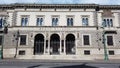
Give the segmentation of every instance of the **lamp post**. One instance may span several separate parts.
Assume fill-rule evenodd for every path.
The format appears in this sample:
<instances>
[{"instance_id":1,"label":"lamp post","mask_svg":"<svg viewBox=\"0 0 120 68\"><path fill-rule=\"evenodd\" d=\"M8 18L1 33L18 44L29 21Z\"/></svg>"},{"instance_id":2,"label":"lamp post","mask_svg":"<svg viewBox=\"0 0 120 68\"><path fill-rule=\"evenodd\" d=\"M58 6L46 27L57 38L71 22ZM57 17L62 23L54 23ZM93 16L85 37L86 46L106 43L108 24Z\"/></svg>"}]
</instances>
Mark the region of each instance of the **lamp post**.
<instances>
[{"instance_id":1,"label":"lamp post","mask_svg":"<svg viewBox=\"0 0 120 68\"><path fill-rule=\"evenodd\" d=\"M103 34L102 32L103 40L104 52L104 59L105 61L109 60L107 52L106 44L106 40L105 35L104 27L102 27L103 29Z\"/></svg>"},{"instance_id":2,"label":"lamp post","mask_svg":"<svg viewBox=\"0 0 120 68\"><path fill-rule=\"evenodd\" d=\"M1 25L3 25L3 36L2 36L1 57L0 58L3 59L3 46L4 46L4 35L7 34L8 31L8 22L7 22L7 17L2 17L3 18L3 20L2 22ZM2 24L3 23L3 24Z\"/></svg>"}]
</instances>

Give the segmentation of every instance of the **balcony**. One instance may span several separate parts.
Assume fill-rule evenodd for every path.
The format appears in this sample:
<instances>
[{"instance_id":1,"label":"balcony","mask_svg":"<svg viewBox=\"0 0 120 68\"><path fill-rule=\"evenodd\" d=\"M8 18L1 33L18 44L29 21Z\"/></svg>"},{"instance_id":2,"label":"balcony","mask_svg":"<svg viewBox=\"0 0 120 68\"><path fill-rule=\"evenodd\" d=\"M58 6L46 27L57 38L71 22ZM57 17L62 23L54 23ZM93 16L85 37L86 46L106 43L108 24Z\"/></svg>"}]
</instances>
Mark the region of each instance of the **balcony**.
<instances>
[{"instance_id":1,"label":"balcony","mask_svg":"<svg viewBox=\"0 0 120 68\"><path fill-rule=\"evenodd\" d=\"M106 34L117 34L117 27L101 27L102 30L105 31Z\"/></svg>"}]
</instances>

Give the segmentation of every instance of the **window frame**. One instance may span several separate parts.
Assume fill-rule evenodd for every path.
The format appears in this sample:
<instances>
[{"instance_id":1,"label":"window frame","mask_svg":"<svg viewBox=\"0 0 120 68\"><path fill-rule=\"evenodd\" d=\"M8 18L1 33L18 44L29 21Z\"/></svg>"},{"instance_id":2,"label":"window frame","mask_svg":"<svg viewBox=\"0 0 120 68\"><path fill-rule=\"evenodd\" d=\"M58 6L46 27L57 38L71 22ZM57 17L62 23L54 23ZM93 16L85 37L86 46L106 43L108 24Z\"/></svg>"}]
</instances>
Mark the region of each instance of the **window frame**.
<instances>
[{"instance_id":1,"label":"window frame","mask_svg":"<svg viewBox=\"0 0 120 68\"><path fill-rule=\"evenodd\" d=\"M44 26L45 20L45 16L43 15L37 15L36 18L36 26ZM43 18L43 20L42 25L37 25L37 19L39 18Z\"/></svg>"},{"instance_id":2,"label":"window frame","mask_svg":"<svg viewBox=\"0 0 120 68\"><path fill-rule=\"evenodd\" d=\"M101 26L104 27L109 28L114 27L114 18L112 17L103 17L102 20ZM112 25L110 25L110 21L112 20ZM104 19L106 22L104 24ZM109 19L109 23L108 25L108 21ZM107 26L102 25L105 24Z\"/></svg>"},{"instance_id":3,"label":"window frame","mask_svg":"<svg viewBox=\"0 0 120 68\"><path fill-rule=\"evenodd\" d=\"M115 36L111 34L107 34L106 36L105 34L106 43L104 43L108 46L114 46L115 44L114 37ZM112 36L113 44L114 45L108 45L107 43L108 41L107 36Z\"/></svg>"},{"instance_id":4,"label":"window frame","mask_svg":"<svg viewBox=\"0 0 120 68\"><path fill-rule=\"evenodd\" d=\"M28 35L26 34L22 34L19 36L19 45L22 46L28 45ZM21 36L20 38L21 35L25 35L26 37L26 44L25 45L21 45L20 42L21 44Z\"/></svg>"},{"instance_id":5,"label":"window frame","mask_svg":"<svg viewBox=\"0 0 120 68\"><path fill-rule=\"evenodd\" d=\"M1 27L0 28L4 28L3 27L3 19L4 21L3 17L0 17L0 19Z\"/></svg>"},{"instance_id":6,"label":"window frame","mask_svg":"<svg viewBox=\"0 0 120 68\"><path fill-rule=\"evenodd\" d=\"M111 55L115 55L115 51L113 50L108 50L108 54ZM112 52L114 53L109 53Z\"/></svg>"},{"instance_id":7,"label":"window frame","mask_svg":"<svg viewBox=\"0 0 120 68\"><path fill-rule=\"evenodd\" d=\"M59 25L59 23L60 19L59 21L60 17L59 15L54 15L52 16L51 17L51 25L54 26L60 26ZM57 24L57 25L56 24L55 22L55 25L53 25L53 18L58 19Z\"/></svg>"},{"instance_id":8,"label":"window frame","mask_svg":"<svg viewBox=\"0 0 120 68\"><path fill-rule=\"evenodd\" d=\"M21 22L20 20L21 24L22 27L29 26L29 17L31 16L27 15L21 15L21 20L20 18ZM27 24L25 25L22 24L22 18L24 18L24 21L27 17Z\"/></svg>"},{"instance_id":9,"label":"window frame","mask_svg":"<svg viewBox=\"0 0 120 68\"><path fill-rule=\"evenodd\" d=\"M90 46L91 44L91 35L89 34L82 34L82 45L85 46ZM84 35L88 35L89 37L89 45L84 45Z\"/></svg>"},{"instance_id":10,"label":"window frame","mask_svg":"<svg viewBox=\"0 0 120 68\"><path fill-rule=\"evenodd\" d=\"M26 51L24 50L19 50L18 53L18 55L22 55L21 56L26 54ZM25 53L20 53L20 52L24 52Z\"/></svg>"},{"instance_id":11,"label":"window frame","mask_svg":"<svg viewBox=\"0 0 120 68\"><path fill-rule=\"evenodd\" d=\"M91 51L89 50L84 50L84 55L91 55ZM87 52L87 53L86 54L86 52Z\"/></svg>"},{"instance_id":12,"label":"window frame","mask_svg":"<svg viewBox=\"0 0 120 68\"><path fill-rule=\"evenodd\" d=\"M89 15L82 15L81 18L82 26L90 26L89 22L91 21L89 21L90 17ZM87 19L86 18L88 19L88 25L83 25L83 18Z\"/></svg>"},{"instance_id":13,"label":"window frame","mask_svg":"<svg viewBox=\"0 0 120 68\"><path fill-rule=\"evenodd\" d=\"M66 18L66 26L74 26L75 21L74 20L75 16L73 15L67 15ZM73 23L70 23L73 25L68 25L68 18L73 20Z\"/></svg>"}]
</instances>

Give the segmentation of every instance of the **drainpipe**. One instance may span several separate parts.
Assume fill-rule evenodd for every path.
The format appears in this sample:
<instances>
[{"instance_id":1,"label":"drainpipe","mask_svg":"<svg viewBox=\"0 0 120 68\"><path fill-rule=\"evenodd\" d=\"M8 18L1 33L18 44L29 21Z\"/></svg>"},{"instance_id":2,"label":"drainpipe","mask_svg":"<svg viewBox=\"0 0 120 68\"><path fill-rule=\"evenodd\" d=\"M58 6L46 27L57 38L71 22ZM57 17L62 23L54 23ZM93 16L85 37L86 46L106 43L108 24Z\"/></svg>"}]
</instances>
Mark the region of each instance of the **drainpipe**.
<instances>
[{"instance_id":1,"label":"drainpipe","mask_svg":"<svg viewBox=\"0 0 120 68\"><path fill-rule=\"evenodd\" d=\"M18 29L16 36L16 49L14 57L15 59L17 55L18 45L19 38L20 34Z\"/></svg>"},{"instance_id":2,"label":"drainpipe","mask_svg":"<svg viewBox=\"0 0 120 68\"><path fill-rule=\"evenodd\" d=\"M109 60L107 52L106 44L105 31L104 31L103 32L103 38L104 50L104 59L105 61ZM104 28L103 26L103 31L104 29Z\"/></svg>"}]
</instances>

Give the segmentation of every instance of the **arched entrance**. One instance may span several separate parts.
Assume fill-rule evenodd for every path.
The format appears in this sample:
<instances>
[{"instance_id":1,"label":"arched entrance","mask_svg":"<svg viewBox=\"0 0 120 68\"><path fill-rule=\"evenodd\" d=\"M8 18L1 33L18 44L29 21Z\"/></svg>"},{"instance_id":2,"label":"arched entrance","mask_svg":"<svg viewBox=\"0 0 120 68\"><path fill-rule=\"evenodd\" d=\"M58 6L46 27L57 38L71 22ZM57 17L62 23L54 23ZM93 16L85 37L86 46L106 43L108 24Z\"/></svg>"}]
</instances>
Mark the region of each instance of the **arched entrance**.
<instances>
[{"instance_id":1,"label":"arched entrance","mask_svg":"<svg viewBox=\"0 0 120 68\"><path fill-rule=\"evenodd\" d=\"M43 54L44 52L44 36L41 34L37 34L34 39L34 55L37 54Z\"/></svg>"},{"instance_id":2,"label":"arched entrance","mask_svg":"<svg viewBox=\"0 0 120 68\"><path fill-rule=\"evenodd\" d=\"M68 34L66 37L66 54L75 54L75 36L72 34Z\"/></svg>"},{"instance_id":3,"label":"arched entrance","mask_svg":"<svg viewBox=\"0 0 120 68\"><path fill-rule=\"evenodd\" d=\"M58 34L53 34L52 36L51 34L50 41L50 54L60 54L60 38Z\"/></svg>"}]
</instances>

